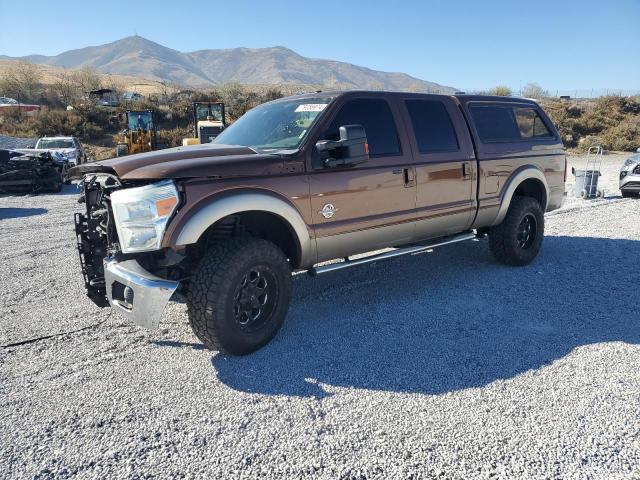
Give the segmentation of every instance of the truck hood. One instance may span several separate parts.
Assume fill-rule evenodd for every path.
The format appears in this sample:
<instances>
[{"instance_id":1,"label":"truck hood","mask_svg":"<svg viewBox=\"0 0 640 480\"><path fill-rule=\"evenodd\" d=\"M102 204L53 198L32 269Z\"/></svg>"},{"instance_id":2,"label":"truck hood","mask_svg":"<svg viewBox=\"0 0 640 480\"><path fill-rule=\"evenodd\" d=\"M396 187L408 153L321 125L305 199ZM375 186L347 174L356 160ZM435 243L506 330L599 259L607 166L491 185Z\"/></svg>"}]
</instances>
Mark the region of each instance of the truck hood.
<instances>
[{"instance_id":1,"label":"truck hood","mask_svg":"<svg viewBox=\"0 0 640 480\"><path fill-rule=\"evenodd\" d=\"M78 166L70 170L69 177L78 178L90 173L108 173L115 174L120 178L126 180L151 179L168 179L210 177L224 177L265 175L282 172L283 159L280 155L268 154L259 154L249 147L241 146L214 144L203 144L194 146L180 147L115 158L108 160L89 163Z\"/></svg>"}]
</instances>

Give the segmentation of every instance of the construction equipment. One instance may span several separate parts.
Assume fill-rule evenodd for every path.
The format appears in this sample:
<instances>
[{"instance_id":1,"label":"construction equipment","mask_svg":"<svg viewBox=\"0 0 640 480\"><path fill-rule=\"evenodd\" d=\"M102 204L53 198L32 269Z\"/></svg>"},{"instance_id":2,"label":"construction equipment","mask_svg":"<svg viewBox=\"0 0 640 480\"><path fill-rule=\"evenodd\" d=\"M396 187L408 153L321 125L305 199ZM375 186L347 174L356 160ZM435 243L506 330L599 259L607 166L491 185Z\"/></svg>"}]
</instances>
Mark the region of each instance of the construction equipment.
<instances>
[{"instance_id":1,"label":"construction equipment","mask_svg":"<svg viewBox=\"0 0 640 480\"><path fill-rule=\"evenodd\" d=\"M128 110L126 113L127 127L122 133L124 138L123 142L118 144L116 150L116 156L120 157L126 155L147 152L161 148L157 141L156 134L156 129L152 110L136 111Z\"/></svg>"},{"instance_id":2,"label":"construction equipment","mask_svg":"<svg viewBox=\"0 0 640 480\"><path fill-rule=\"evenodd\" d=\"M225 119L225 114L224 103L220 102L215 102L211 103L205 102L196 102L192 104L193 114L193 137L183 139L182 146L193 145L210 142L218 136L226 126Z\"/></svg>"}]
</instances>

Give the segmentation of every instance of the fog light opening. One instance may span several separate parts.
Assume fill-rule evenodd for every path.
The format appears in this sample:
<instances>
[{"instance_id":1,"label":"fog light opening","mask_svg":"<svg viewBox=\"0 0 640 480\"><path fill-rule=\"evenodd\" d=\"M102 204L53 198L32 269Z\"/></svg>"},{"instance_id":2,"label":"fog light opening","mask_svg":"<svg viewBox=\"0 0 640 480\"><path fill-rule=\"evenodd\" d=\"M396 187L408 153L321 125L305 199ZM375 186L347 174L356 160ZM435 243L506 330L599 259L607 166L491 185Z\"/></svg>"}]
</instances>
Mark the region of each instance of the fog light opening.
<instances>
[{"instance_id":1,"label":"fog light opening","mask_svg":"<svg viewBox=\"0 0 640 480\"><path fill-rule=\"evenodd\" d=\"M124 289L123 296L123 301L126 307L130 309L133 305L134 297L134 292L132 288L128 286L127 285Z\"/></svg>"}]
</instances>

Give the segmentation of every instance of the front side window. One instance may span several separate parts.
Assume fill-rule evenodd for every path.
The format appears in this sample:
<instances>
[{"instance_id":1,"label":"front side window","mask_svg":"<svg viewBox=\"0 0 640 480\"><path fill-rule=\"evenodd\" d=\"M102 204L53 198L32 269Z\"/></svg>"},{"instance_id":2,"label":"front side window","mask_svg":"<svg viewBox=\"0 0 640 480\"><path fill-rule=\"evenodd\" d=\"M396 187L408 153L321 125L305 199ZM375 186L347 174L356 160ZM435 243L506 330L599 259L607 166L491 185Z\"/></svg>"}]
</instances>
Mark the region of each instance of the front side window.
<instances>
[{"instance_id":1,"label":"front side window","mask_svg":"<svg viewBox=\"0 0 640 480\"><path fill-rule=\"evenodd\" d=\"M324 140L339 140L339 126L358 124L364 127L369 147L369 156L399 155L401 151L398 135L393 115L387 102L381 99L357 99L346 102L341 108L323 135Z\"/></svg>"},{"instance_id":2,"label":"front side window","mask_svg":"<svg viewBox=\"0 0 640 480\"><path fill-rule=\"evenodd\" d=\"M411 120L419 152L423 154L458 151L459 147L458 141L453 124L444 104L440 101L422 100L407 100L406 104Z\"/></svg>"},{"instance_id":3,"label":"front side window","mask_svg":"<svg viewBox=\"0 0 640 480\"><path fill-rule=\"evenodd\" d=\"M307 97L289 101L279 101L258 106L249 111L215 138L212 143L221 144L246 146L259 150L286 150L298 148L312 126L333 98L329 97L311 98Z\"/></svg>"},{"instance_id":4,"label":"front side window","mask_svg":"<svg viewBox=\"0 0 640 480\"><path fill-rule=\"evenodd\" d=\"M473 105L470 108L471 115L481 141L488 143L505 143L537 139L548 138L553 136L536 110L532 108L513 106L503 104Z\"/></svg>"}]
</instances>

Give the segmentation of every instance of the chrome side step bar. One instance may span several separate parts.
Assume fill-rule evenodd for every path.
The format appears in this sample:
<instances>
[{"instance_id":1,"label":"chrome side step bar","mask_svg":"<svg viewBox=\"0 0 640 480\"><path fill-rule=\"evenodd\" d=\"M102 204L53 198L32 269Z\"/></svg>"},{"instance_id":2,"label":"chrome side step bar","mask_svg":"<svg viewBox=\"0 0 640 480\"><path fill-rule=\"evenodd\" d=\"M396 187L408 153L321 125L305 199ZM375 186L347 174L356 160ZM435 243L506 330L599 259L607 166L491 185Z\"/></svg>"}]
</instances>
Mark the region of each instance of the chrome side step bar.
<instances>
[{"instance_id":1,"label":"chrome side step bar","mask_svg":"<svg viewBox=\"0 0 640 480\"><path fill-rule=\"evenodd\" d=\"M479 238L478 234L471 232L451 236L438 238L428 243L402 248L398 248L391 251L352 260L347 259L343 262L314 267L308 270L309 275L313 276L339 270L400 256L422 252L446 245Z\"/></svg>"}]
</instances>

